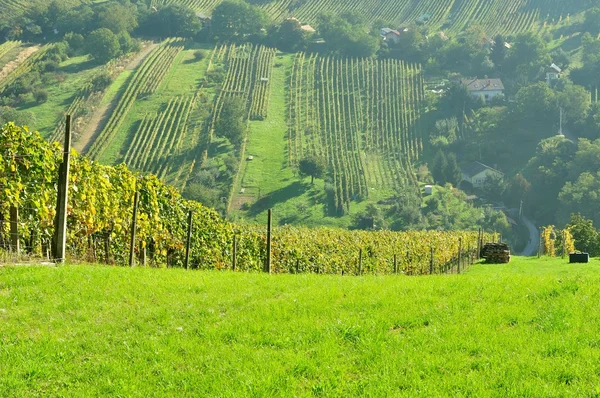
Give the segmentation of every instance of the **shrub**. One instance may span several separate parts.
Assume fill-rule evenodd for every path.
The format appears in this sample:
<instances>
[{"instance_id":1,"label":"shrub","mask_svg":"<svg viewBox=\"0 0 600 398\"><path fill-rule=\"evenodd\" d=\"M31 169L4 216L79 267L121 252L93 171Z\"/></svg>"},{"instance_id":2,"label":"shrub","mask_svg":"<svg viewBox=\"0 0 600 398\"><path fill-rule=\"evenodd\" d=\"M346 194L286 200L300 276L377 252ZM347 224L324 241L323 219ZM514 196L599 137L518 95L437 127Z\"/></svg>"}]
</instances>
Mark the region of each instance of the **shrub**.
<instances>
[{"instance_id":1,"label":"shrub","mask_svg":"<svg viewBox=\"0 0 600 398\"><path fill-rule=\"evenodd\" d=\"M37 103L45 103L48 99L48 94L45 90L39 89L38 89L33 92L33 94L34 98Z\"/></svg>"},{"instance_id":2,"label":"shrub","mask_svg":"<svg viewBox=\"0 0 600 398\"><path fill-rule=\"evenodd\" d=\"M194 51L194 58L196 61L200 61L206 58L206 52L203 50L198 50Z\"/></svg>"}]
</instances>

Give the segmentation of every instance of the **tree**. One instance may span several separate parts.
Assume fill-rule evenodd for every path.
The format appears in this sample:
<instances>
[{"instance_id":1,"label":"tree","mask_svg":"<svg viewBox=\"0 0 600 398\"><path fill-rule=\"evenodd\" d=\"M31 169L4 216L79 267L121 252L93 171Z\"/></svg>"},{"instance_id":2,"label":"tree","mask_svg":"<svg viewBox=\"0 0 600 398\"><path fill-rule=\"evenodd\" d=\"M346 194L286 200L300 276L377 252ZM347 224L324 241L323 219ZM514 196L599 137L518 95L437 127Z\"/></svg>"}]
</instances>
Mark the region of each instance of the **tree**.
<instances>
[{"instance_id":1,"label":"tree","mask_svg":"<svg viewBox=\"0 0 600 398\"><path fill-rule=\"evenodd\" d=\"M483 214L482 210L474 207L466 201L466 196L463 192L448 185L444 188L438 188L434 193L427 201L424 212L428 224L428 228L432 229L453 230L464 230L475 229L481 225Z\"/></svg>"},{"instance_id":2,"label":"tree","mask_svg":"<svg viewBox=\"0 0 600 398\"><path fill-rule=\"evenodd\" d=\"M600 7L595 7L585 12L584 29L588 32L595 36L600 35Z\"/></svg>"},{"instance_id":3,"label":"tree","mask_svg":"<svg viewBox=\"0 0 600 398\"><path fill-rule=\"evenodd\" d=\"M397 41L389 43L390 51L389 53L390 57L401 59L410 62L422 62L426 61L424 55L425 37L417 27L412 27L405 32L402 32Z\"/></svg>"},{"instance_id":4,"label":"tree","mask_svg":"<svg viewBox=\"0 0 600 398\"><path fill-rule=\"evenodd\" d=\"M505 38L499 34L494 37L494 43L491 49L490 58L494 65L500 70L502 66L506 57Z\"/></svg>"},{"instance_id":5,"label":"tree","mask_svg":"<svg viewBox=\"0 0 600 398\"><path fill-rule=\"evenodd\" d=\"M93 8L88 5L81 5L81 6L67 10L66 12L60 14L56 22L56 28L60 33L73 32L83 34L87 33L96 26L96 14Z\"/></svg>"},{"instance_id":6,"label":"tree","mask_svg":"<svg viewBox=\"0 0 600 398\"><path fill-rule=\"evenodd\" d=\"M442 150L438 150L431 163L430 167L431 174L435 182L440 185L444 185L447 181L446 180L446 174L445 170L447 169L448 165L448 161L445 154Z\"/></svg>"},{"instance_id":7,"label":"tree","mask_svg":"<svg viewBox=\"0 0 600 398\"><path fill-rule=\"evenodd\" d=\"M170 4L165 7L159 9L157 13L153 17L149 19L152 31L162 36L169 36L192 37L198 34L202 26L194 10L187 6L180 4Z\"/></svg>"},{"instance_id":8,"label":"tree","mask_svg":"<svg viewBox=\"0 0 600 398\"><path fill-rule=\"evenodd\" d=\"M357 213L354 217L350 229L373 230L381 230L386 228L385 219L381 210L377 205L371 203L367 205L367 206L364 212Z\"/></svg>"},{"instance_id":9,"label":"tree","mask_svg":"<svg viewBox=\"0 0 600 398\"><path fill-rule=\"evenodd\" d=\"M87 39L87 50L93 58L102 63L104 63L120 55L121 49L118 37L110 30L106 28L100 28L90 33Z\"/></svg>"},{"instance_id":10,"label":"tree","mask_svg":"<svg viewBox=\"0 0 600 398\"><path fill-rule=\"evenodd\" d=\"M564 220L570 213L581 213L583 216L592 220L596 223L600 223L600 214L597 209L600 208L600 173L583 172L574 183L570 181L565 184L558 196L560 202L562 206L559 211L558 218Z\"/></svg>"},{"instance_id":11,"label":"tree","mask_svg":"<svg viewBox=\"0 0 600 398\"><path fill-rule=\"evenodd\" d=\"M311 176L311 184L314 184L314 178L320 178L323 176L326 169L326 165L323 159L311 155L305 157L299 161L298 167L301 175Z\"/></svg>"},{"instance_id":12,"label":"tree","mask_svg":"<svg viewBox=\"0 0 600 398\"><path fill-rule=\"evenodd\" d=\"M48 92L42 89L36 89L33 93L34 98L35 100L38 104L45 103L48 99Z\"/></svg>"},{"instance_id":13,"label":"tree","mask_svg":"<svg viewBox=\"0 0 600 398\"><path fill-rule=\"evenodd\" d=\"M592 221L583 216L579 213L575 214L571 214L569 224L566 226L570 231L575 241L575 247L579 250L587 252L593 257L600 255L600 243L598 231L595 228Z\"/></svg>"},{"instance_id":14,"label":"tree","mask_svg":"<svg viewBox=\"0 0 600 398\"><path fill-rule=\"evenodd\" d=\"M242 0L226 0L221 3L213 10L212 17L211 28L213 36L218 40L223 41L238 41L243 39L248 36L257 36L261 35L261 30L265 28L267 24L266 14L259 8L249 4Z\"/></svg>"},{"instance_id":15,"label":"tree","mask_svg":"<svg viewBox=\"0 0 600 398\"><path fill-rule=\"evenodd\" d=\"M592 103L588 109L585 120L581 123L578 129L581 136L594 140L600 138L600 102Z\"/></svg>"},{"instance_id":16,"label":"tree","mask_svg":"<svg viewBox=\"0 0 600 398\"><path fill-rule=\"evenodd\" d=\"M318 29L326 44L327 50L333 53L345 56L362 57L372 57L379 50L380 38L369 33L370 30L364 18L359 13L343 13L341 14L321 14L318 18Z\"/></svg>"},{"instance_id":17,"label":"tree","mask_svg":"<svg viewBox=\"0 0 600 398\"><path fill-rule=\"evenodd\" d=\"M551 126L556 124L557 118L558 103L556 93L544 82L539 82L532 85L521 88L515 95L516 111L525 119L539 123L546 126Z\"/></svg>"},{"instance_id":18,"label":"tree","mask_svg":"<svg viewBox=\"0 0 600 398\"><path fill-rule=\"evenodd\" d=\"M457 138L458 127L458 123L456 118L449 118L436 121L435 127L435 131L430 137L430 141L433 146L445 147L455 142Z\"/></svg>"},{"instance_id":19,"label":"tree","mask_svg":"<svg viewBox=\"0 0 600 398\"><path fill-rule=\"evenodd\" d=\"M120 48L122 54L127 54L133 52L139 51L140 47L139 42L133 39L127 31L122 31L116 36L119 42Z\"/></svg>"},{"instance_id":20,"label":"tree","mask_svg":"<svg viewBox=\"0 0 600 398\"><path fill-rule=\"evenodd\" d=\"M569 179L574 180L585 171L595 173L600 171L600 139L593 141L587 139L581 138L578 143L577 153L569 164Z\"/></svg>"},{"instance_id":21,"label":"tree","mask_svg":"<svg viewBox=\"0 0 600 398\"><path fill-rule=\"evenodd\" d=\"M502 198L507 188L507 184L506 184L502 175L494 174L490 174L485 180L481 188L481 190L486 197L491 200L498 201Z\"/></svg>"},{"instance_id":22,"label":"tree","mask_svg":"<svg viewBox=\"0 0 600 398\"><path fill-rule=\"evenodd\" d=\"M585 119L587 111L590 105L590 99L589 92L583 87L572 84L566 84L557 95L557 99L560 107L563 109L565 121L572 126L576 124L581 124Z\"/></svg>"},{"instance_id":23,"label":"tree","mask_svg":"<svg viewBox=\"0 0 600 398\"><path fill-rule=\"evenodd\" d=\"M300 22L296 19L290 18L283 21L278 27L274 29L273 33L271 34L273 43L279 50L286 52L297 52L305 50L308 44L309 33L302 29Z\"/></svg>"},{"instance_id":24,"label":"tree","mask_svg":"<svg viewBox=\"0 0 600 398\"><path fill-rule=\"evenodd\" d=\"M123 4L116 2L110 2L102 5L97 14L97 26L100 28L105 28L110 29L113 33L117 35L122 32L132 32L138 25L135 8L135 6L128 4Z\"/></svg>"},{"instance_id":25,"label":"tree","mask_svg":"<svg viewBox=\"0 0 600 398\"><path fill-rule=\"evenodd\" d=\"M246 113L245 105L242 99L238 97L228 97L223 102L223 106L220 114L215 124L214 131L217 136L227 138L236 149L240 149L245 133L245 124L244 117Z\"/></svg>"},{"instance_id":26,"label":"tree","mask_svg":"<svg viewBox=\"0 0 600 398\"><path fill-rule=\"evenodd\" d=\"M424 221L421 209L422 205L422 199L419 191L410 186L406 186L401 187L393 199L394 201L390 211L390 215L393 220L391 224L391 229L396 231L401 230L407 230L424 229Z\"/></svg>"},{"instance_id":27,"label":"tree","mask_svg":"<svg viewBox=\"0 0 600 398\"><path fill-rule=\"evenodd\" d=\"M504 193L504 200L507 205L511 207L519 207L522 200L526 200L527 196L531 190L531 184L527 180L522 174L518 173L512 178L508 181L506 189Z\"/></svg>"},{"instance_id":28,"label":"tree","mask_svg":"<svg viewBox=\"0 0 600 398\"><path fill-rule=\"evenodd\" d=\"M576 145L565 137L555 136L550 138L542 140L537 147L535 156L531 158L526 167L526 175L532 186L530 198L528 202L528 207L535 213L534 216L540 221L552 223L558 207L558 195L565 183L569 179L570 169L570 163L574 157L577 149Z\"/></svg>"},{"instance_id":29,"label":"tree","mask_svg":"<svg viewBox=\"0 0 600 398\"><path fill-rule=\"evenodd\" d=\"M533 81L539 73L540 69L548 66L552 61L548 52L546 43L539 34L531 32L518 34L510 50L507 58L504 64L506 66L505 71L515 74L520 74L522 79L526 81Z\"/></svg>"},{"instance_id":30,"label":"tree","mask_svg":"<svg viewBox=\"0 0 600 398\"><path fill-rule=\"evenodd\" d=\"M19 126L30 126L35 124L36 120L35 116L32 112L26 111L18 111L13 108L4 106L0 106L0 127L9 122L12 122Z\"/></svg>"},{"instance_id":31,"label":"tree","mask_svg":"<svg viewBox=\"0 0 600 398\"><path fill-rule=\"evenodd\" d=\"M474 101L465 86L460 82L453 82L444 93L439 102L439 109L446 115L457 118L460 127L464 121L464 115L472 109L474 105Z\"/></svg>"},{"instance_id":32,"label":"tree","mask_svg":"<svg viewBox=\"0 0 600 398\"><path fill-rule=\"evenodd\" d=\"M458 164L456 154L451 152L446 156L447 162L447 166L445 170L445 181L454 185L457 186L460 182L462 178L462 173L460 168Z\"/></svg>"}]
</instances>

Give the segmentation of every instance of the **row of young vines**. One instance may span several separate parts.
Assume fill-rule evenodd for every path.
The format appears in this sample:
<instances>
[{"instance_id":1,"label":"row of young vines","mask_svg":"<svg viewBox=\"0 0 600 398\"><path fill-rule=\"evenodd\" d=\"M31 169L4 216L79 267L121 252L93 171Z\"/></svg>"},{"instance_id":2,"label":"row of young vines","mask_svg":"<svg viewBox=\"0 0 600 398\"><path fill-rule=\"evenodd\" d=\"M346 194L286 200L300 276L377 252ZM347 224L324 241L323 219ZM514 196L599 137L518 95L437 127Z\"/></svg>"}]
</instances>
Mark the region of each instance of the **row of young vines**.
<instances>
[{"instance_id":1,"label":"row of young vines","mask_svg":"<svg viewBox=\"0 0 600 398\"><path fill-rule=\"evenodd\" d=\"M260 1L261 6L272 20L280 21L288 17L295 17L306 23L315 23L319 14L328 13L357 12L370 22L387 21L400 25L404 24L423 23L436 28L457 32L474 24L483 26L490 35L501 33L512 34L540 27L542 22L556 20L581 10L590 4L584 0L563 1L555 0L427 0L423 1L403 0L308 0L304 1L284 0ZM152 0L152 5L156 7L166 4L183 4L201 12L209 14L223 0Z\"/></svg>"},{"instance_id":2,"label":"row of young vines","mask_svg":"<svg viewBox=\"0 0 600 398\"><path fill-rule=\"evenodd\" d=\"M266 255L265 229L228 223L212 210L182 198L175 188L164 184L151 174L142 176L121 165L115 167L105 166L74 153L72 158L69 190L67 251L72 258L105 259L112 263L125 264L128 252L133 198L136 192L140 192L136 243L137 254L146 253L151 266L181 266L183 262L188 211L193 211L192 256L191 267L203 269L231 269L234 235L237 242L237 271L261 271ZM362 263L364 272L393 273L392 260L396 254L399 271L409 274L429 273L433 253L434 272L455 258L458 252L460 238L463 250L477 248L478 232L354 232L332 229L284 228L275 228L272 251L273 272L311 272L355 274L359 250L363 252ZM0 127L0 223L0 247L5 248L10 223L7 215L11 206L19 208L19 235L33 253L40 253L52 235L55 212L57 173L63 150L57 143L48 143L39 134L11 124ZM486 235L484 240L493 240L494 236Z\"/></svg>"},{"instance_id":3,"label":"row of young vines","mask_svg":"<svg viewBox=\"0 0 600 398\"><path fill-rule=\"evenodd\" d=\"M417 189L417 183L412 167L422 150L421 119L424 89L422 72L419 65L409 65L397 60L345 59L299 53L296 57L290 77L289 92L288 154L290 166L296 166L303 157L310 155L325 159L331 170L335 205L339 213L344 213L352 200L368 197L371 188L397 189L408 186Z\"/></svg>"},{"instance_id":4,"label":"row of young vines","mask_svg":"<svg viewBox=\"0 0 600 398\"><path fill-rule=\"evenodd\" d=\"M165 41L151 52L136 71L129 82L125 91L122 95L105 126L88 151L89 156L95 159L99 159L120 129L126 116L136 100L141 97L151 94L157 89L173 62L178 53L183 50L183 39L173 38Z\"/></svg>"}]
</instances>

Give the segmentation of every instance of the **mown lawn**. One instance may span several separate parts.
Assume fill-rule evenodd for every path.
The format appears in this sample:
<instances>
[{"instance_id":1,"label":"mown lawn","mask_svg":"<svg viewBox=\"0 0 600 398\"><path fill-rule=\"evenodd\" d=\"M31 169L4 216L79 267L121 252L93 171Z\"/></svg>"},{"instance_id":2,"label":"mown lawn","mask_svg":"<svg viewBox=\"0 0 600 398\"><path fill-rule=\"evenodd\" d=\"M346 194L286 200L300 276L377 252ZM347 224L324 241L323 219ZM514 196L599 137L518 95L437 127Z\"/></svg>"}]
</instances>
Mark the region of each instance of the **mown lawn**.
<instances>
[{"instance_id":1,"label":"mown lawn","mask_svg":"<svg viewBox=\"0 0 600 398\"><path fill-rule=\"evenodd\" d=\"M387 276L350 277L307 275L273 275L74 265L59 267L0 267L0 396L208 396L231 397L254 396L478 396L597 396L600 388L600 260L586 265L568 265L564 259L516 259L509 266L476 265L465 275L423 277Z\"/></svg>"}]
</instances>

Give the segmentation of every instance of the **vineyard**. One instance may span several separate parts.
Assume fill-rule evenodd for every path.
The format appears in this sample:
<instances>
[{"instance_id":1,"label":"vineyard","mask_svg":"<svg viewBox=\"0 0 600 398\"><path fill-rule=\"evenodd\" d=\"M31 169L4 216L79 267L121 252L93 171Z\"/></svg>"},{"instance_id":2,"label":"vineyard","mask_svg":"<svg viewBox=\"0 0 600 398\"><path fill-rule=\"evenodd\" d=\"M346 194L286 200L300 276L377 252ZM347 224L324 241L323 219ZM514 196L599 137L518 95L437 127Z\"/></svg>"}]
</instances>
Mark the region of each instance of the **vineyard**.
<instances>
[{"instance_id":1,"label":"vineyard","mask_svg":"<svg viewBox=\"0 0 600 398\"><path fill-rule=\"evenodd\" d=\"M232 45L224 45L216 47L211 58L209 68L221 65L227 70L226 76L216 99L208 135L212 136L215 123L219 116L226 98L239 97L247 104L248 114L246 118L261 120L267 118L270 87L270 77L272 72L275 50L261 46L244 45L240 46Z\"/></svg>"},{"instance_id":2,"label":"vineyard","mask_svg":"<svg viewBox=\"0 0 600 398\"><path fill-rule=\"evenodd\" d=\"M89 156L95 159L100 158L115 136L119 131L124 119L136 100L146 96L150 95L157 89L176 56L183 48L181 39L168 39L155 49L151 53L136 71L119 101L110 118L88 151Z\"/></svg>"},{"instance_id":3,"label":"vineyard","mask_svg":"<svg viewBox=\"0 0 600 398\"><path fill-rule=\"evenodd\" d=\"M123 264L127 256L134 193L140 192L136 246L138 255L148 252L151 264L158 266L180 266L182 262L188 212L193 211L194 225L202 226L193 230L191 263L196 269L227 269L232 267L233 243L237 242L237 271L262 271L266 253L265 233L255 227L237 226L221 219L216 213L195 202L185 201L175 189L162 183L153 175L142 176L130 171L123 165L115 167L104 166L80 156L72 158L68 206L68 249L71 257L98 259ZM408 274L440 273L457 255L461 247L465 254L478 247L478 234L470 232L352 232L332 229L280 228L273 231L272 272L309 272L355 274L365 272L382 274L394 272L392 260L397 256L399 270ZM30 254L40 254L49 244L55 212L57 172L62 153L58 144L49 144L37 133L8 124L0 130L0 185L4 188L0 193L0 246L6 249L11 221L18 225L18 235ZM8 217L9 207L18 208L19 220ZM361 268L357 268L359 252ZM483 239L495 239L490 234Z\"/></svg>"},{"instance_id":4,"label":"vineyard","mask_svg":"<svg viewBox=\"0 0 600 398\"><path fill-rule=\"evenodd\" d=\"M417 160L422 148L422 141L419 122L423 97L423 79L420 67L393 60L382 61L329 58L297 54L290 79L289 122L288 144L290 166L295 166L302 157L309 154L326 159L332 171L336 208L341 213L348 209L350 201L356 198L368 198L370 186L398 188L404 186L418 187L411 164Z\"/></svg>"},{"instance_id":5,"label":"vineyard","mask_svg":"<svg viewBox=\"0 0 600 398\"><path fill-rule=\"evenodd\" d=\"M124 158L125 164L134 169L152 172L162 179L175 168L174 159L175 151L180 151L188 131L187 126L188 118L196 103L196 97L182 98L176 97L171 100L165 110L155 115L148 115L142 120L131 144Z\"/></svg>"},{"instance_id":6,"label":"vineyard","mask_svg":"<svg viewBox=\"0 0 600 398\"><path fill-rule=\"evenodd\" d=\"M408 0L393 1L389 0L350 1L330 0L309 0L301 2L290 0L263 1L261 6L273 20L279 21L289 17L295 17L306 23L314 23L318 15L328 12L339 13L346 11L353 11L365 16L369 22L388 21L397 24L423 23L452 32L458 32L476 23L485 27L488 34L503 33L515 33L540 27L544 21L551 22L567 15L581 10L587 4L582 0L565 2L556 0L431 0L424 1ZM163 4L178 3L187 5L198 11L209 13L219 4L220 0L152 0L153 7Z\"/></svg>"},{"instance_id":7,"label":"vineyard","mask_svg":"<svg viewBox=\"0 0 600 398\"><path fill-rule=\"evenodd\" d=\"M20 77L25 74L31 71L34 66L35 66L37 61L41 60L46 54L53 46L52 44L47 44L40 49L34 52L25 59L14 69L6 76L0 80L0 94L5 90L7 86L14 82Z\"/></svg>"},{"instance_id":8,"label":"vineyard","mask_svg":"<svg viewBox=\"0 0 600 398\"><path fill-rule=\"evenodd\" d=\"M29 1L19 0L0 0L0 16L6 15L7 16L15 16L20 15L26 11L29 5Z\"/></svg>"},{"instance_id":9,"label":"vineyard","mask_svg":"<svg viewBox=\"0 0 600 398\"><path fill-rule=\"evenodd\" d=\"M15 48L21 44L21 41L7 41L7 42L0 44L0 58L1 58Z\"/></svg>"}]
</instances>

